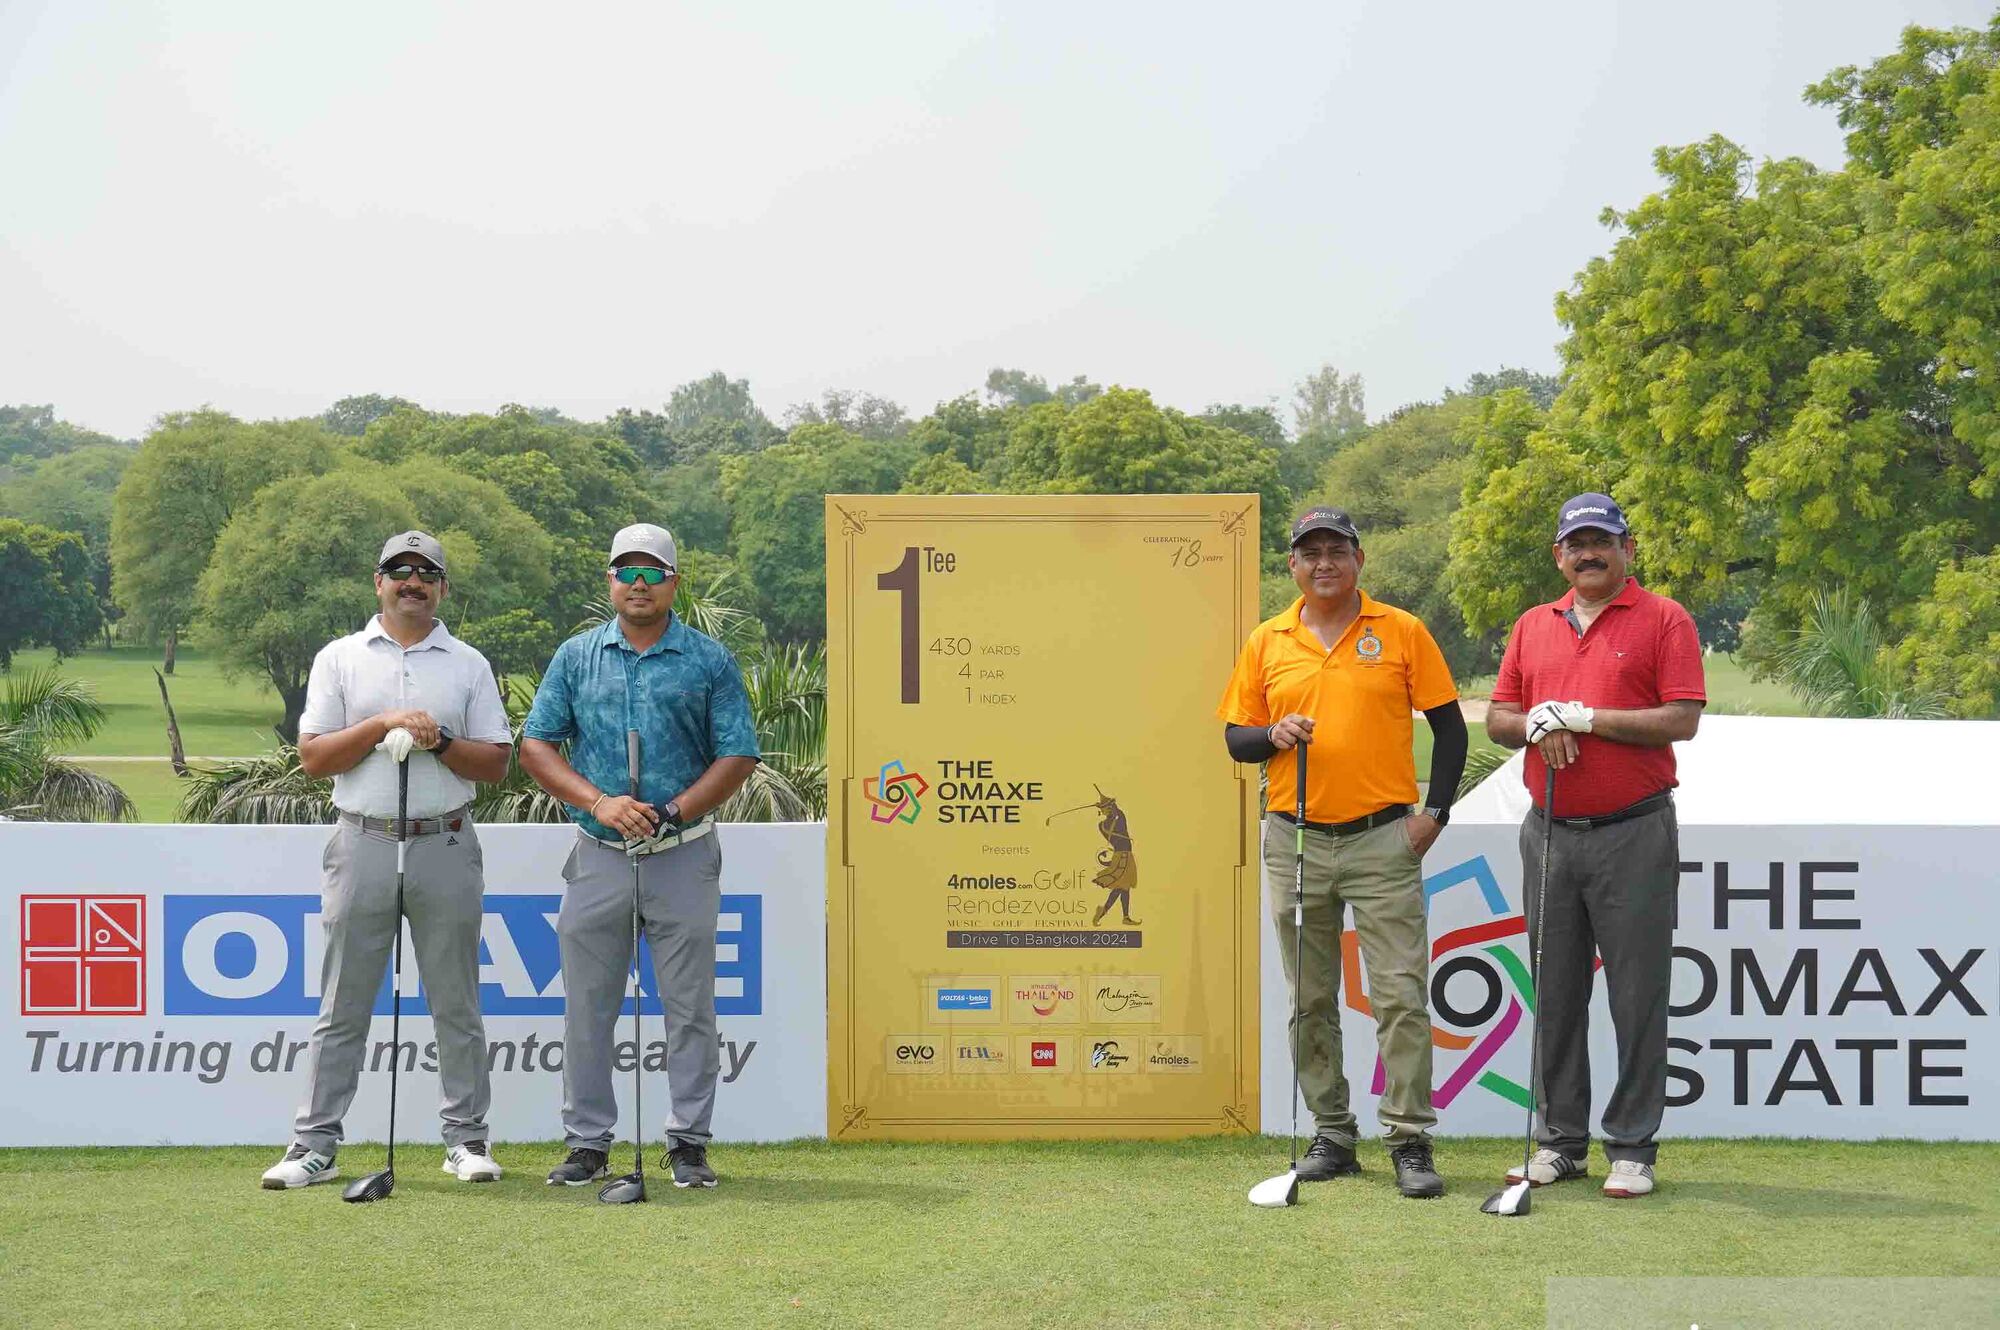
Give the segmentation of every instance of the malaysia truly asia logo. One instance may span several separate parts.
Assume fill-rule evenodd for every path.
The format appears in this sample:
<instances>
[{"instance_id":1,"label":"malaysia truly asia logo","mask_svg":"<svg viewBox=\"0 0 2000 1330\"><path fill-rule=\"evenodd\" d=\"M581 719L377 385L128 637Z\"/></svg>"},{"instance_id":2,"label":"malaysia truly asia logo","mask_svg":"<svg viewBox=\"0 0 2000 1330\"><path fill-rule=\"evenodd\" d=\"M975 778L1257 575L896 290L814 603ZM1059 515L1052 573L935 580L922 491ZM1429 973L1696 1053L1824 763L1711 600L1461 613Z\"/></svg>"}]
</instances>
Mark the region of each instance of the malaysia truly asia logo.
<instances>
[{"instance_id":1,"label":"malaysia truly asia logo","mask_svg":"<svg viewBox=\"0 0 2000 1330\"><path fill-rule=\"evenodd\" d=\"M1484 856L1477 856L1425 879L1424 896L1427 914L1433 897L1451 888L1469 884L1477 887L1485 910L1492 918L1448 931L1434 938L1431 949L1431 1039L1441 1062L1455 1052L1464 1054L1432 1091L1431 1104L1442 1111L1472 1084L1525 1108L1530 1094L1524 1085L1487 1067L1518 1030L1536 1002L1528 964L1505 939L1527 935L1524 916L1510 907ZM1351 928L1342 935L1342 975L1345 1005L1372 1018L1356 934ZM1369 1092L1379 1097L1385 1089L1385 1070L1378 1053ZM1477 1000L1465 1005L1469 982Z\"/></svg>"},{"instance_id":2,"label":"malaysia truly asia logo","mask_svg":"<svg viewBox=\"0 0 2000 1330\"><path fill-rule=\"evenodd\" d=\"M929 782L920 774L906 770L901 759L882 764L879 777L863 778L863 794L871 805L870 816L872 821L882 824L900 822L914 826L922 810L921 796L930 790Z\"/></svg>"}]
</instances>

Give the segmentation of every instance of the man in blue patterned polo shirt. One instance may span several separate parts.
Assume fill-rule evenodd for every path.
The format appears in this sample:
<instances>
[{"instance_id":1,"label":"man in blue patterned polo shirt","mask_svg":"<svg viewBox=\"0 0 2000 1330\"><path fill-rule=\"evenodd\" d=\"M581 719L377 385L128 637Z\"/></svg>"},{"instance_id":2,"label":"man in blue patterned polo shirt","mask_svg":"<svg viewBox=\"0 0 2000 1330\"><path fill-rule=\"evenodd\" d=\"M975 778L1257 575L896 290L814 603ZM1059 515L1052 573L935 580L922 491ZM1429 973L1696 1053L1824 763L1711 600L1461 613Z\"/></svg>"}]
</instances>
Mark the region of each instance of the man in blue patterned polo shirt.
<instances>
[{"instance_id":1,"label":"man in blue patterned polo shirt","mask_svg":"<svg viewBox=\"0 0 2000 1330\"><path fill-rule=\"evenodd\" d=\"M669 1160L677 1187L716 1185L706 1152L719 1069L714 976L721 855L710 813L743 784L761 757L740 670L725 647L671 615L677 582L675 542L665 528L639 523L614 536L607 578L615 620L562 643L548 667L523 730L519 761L538 785L566 804L582 832L563 869L566 887L557 922L565 987L563 1113L567 1158L548 1175L550 1184L583 1185L603 1175L618 1117L611 1070L615 1029L632 960L632 858L640 855L640 910L668 1026ZM627 732L639 732L642 757L638 798L628 795Z\"/></svg>"}]
</instances>

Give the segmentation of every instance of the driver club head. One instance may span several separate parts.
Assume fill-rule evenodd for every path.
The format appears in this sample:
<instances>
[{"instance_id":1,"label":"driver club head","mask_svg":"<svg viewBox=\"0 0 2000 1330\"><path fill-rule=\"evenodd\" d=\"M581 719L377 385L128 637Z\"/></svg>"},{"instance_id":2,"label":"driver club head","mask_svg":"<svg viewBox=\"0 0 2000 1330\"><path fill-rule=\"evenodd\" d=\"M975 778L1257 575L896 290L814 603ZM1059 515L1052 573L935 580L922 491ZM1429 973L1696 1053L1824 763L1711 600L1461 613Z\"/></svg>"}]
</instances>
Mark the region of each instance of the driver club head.
<instances>
[{"instance_id":1,"label":"driver club head","mask_svg":"<svg viewBox=\"0 0 2000 1330\"><path fill-rule=\"evenodd\" d=\"M1490 1196L1481 1206L1481 1212L1505 1217L1524 1216L1531 1212L1531 1183L1524 1179L1508 1186Z\"/></svg>"},{"instance_id":2,"label":"driver club head","mask_svg":"<svg viewBox=\"0 0 2000 1330\"><path fill-rule=\"evenodd\" d=\"M352 1203L364 1203L377 1201L387 1198L394 1190L395 1178L392 1170L383 1170L357 1179L347 1185L342 1194L342 1200Z\"/></svg>"},{"instance_id":3,"label":"driver club head","mask_svg":"<svg viewBox=\"0 0 2000 1330\"><path fill-rule=\"evenodd\" d=\"M615 1205L644 1202L648 1199L643 1174L635 1172L610 1180L599 1190L598 1199L601 1204Z\"/></svg>"},{"instance_id":4,"label":"driver club head","mask_svg":"<svg viewBox=\"0 0 2000 1330\"><path fill-rule=\"evenodd\" d=\"M1262 1208L1286 1208L1297 1204L1299 1185L1296 1171L1290 1171L1268 1179L1249 1189L1248 1200L1252 1205Z\"/></svg>"}]
</instances>

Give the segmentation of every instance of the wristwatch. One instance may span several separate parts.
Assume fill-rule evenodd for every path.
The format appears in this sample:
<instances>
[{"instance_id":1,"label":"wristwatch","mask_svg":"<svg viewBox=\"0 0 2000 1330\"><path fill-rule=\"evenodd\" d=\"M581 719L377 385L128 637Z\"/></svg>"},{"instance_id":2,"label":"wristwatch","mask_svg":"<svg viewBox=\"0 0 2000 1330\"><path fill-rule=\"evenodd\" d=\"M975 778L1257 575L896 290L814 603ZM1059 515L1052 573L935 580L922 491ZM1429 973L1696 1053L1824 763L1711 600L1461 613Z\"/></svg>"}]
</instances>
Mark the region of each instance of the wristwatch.
<instances>
[{"instance_id":1,"label":"wristwatch","mask_svg":"<svg viewBox=\"0 0 2000 1330\"><path fill-rule=\"evenodd\" d=\"M1441 827L1448 824L1450 817L1450 809L1445 807L1425 806L1421 811L1425 815L1434 819Z\"/></svg>"},{"instance_id":2,"label":"wristwatch","mask_svg":"<svg viewBox=\"0 0 2000 1330\"><path fill-rule=\"evenodd\" d=\"M426 750L433 755L441 758L444 753L454 741L454 737L448 730L440 725L439 730L439 742L433 747Z\"/></svg>"},{"instance_id":3,"label":"wristwatch","mask_svg":"<svg viewBox=\"0 0 2000 1330\"><path fill-rule=\"evenodd\" d=\"M661 814L664 822L677 830L682 820L680 807L677 800L670 800L661 807Z\"/></svg>"}]
</instances>

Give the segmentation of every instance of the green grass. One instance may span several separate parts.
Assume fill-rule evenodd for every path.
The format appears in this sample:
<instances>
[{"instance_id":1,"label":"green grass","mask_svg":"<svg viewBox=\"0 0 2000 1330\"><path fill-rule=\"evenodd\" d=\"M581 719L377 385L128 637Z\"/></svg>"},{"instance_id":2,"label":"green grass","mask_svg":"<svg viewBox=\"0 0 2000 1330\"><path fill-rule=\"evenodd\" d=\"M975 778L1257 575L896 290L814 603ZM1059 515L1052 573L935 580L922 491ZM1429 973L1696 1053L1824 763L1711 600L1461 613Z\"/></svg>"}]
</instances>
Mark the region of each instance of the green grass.
<instances>
[{"instance_id":1,"label":"green grass","mask_svg":"<svg viewBox=\"0 0 2000 1330\"><path fill-rule=\"evenodd\" d=\"M119 785L138 807L138 821L145 823L173 823L178 821L177 811L186 786L175 774L169 761L95 762L84 760L82 764Z\"/></svg>"},{"instance_id":2,"label":"green grass","mask_svg":"<svg viewBox=\"0 0 2000 1330\"><path fill-rule=\"evenodd\" d=\"M192 756L238 756L276 748L277 739L271 727L282 717L283 705L266 680L247 678L225 679L216 658L206 652L184 648L177 653L176 672L167 679L186 753ZM111 755L168 756L165 716L153 670L161 658L155 647L119 647L86 652L61 662L61 672L89 683L108 713L106 726L77 752L86 756ZM15 653L13 670L21 672L53 664L53 653L45 649Z\"/></svg>"},{"instance_id":3,"label":"green grass","mask_svg":"<svg viewBox=\"0 0 2000 1330\"><path fill-rule=\"evenodd\" d=\"M480 1188L444 1178L436 1145L407 1147L393 1198L369 1207L343 1205L336 1184L288 1194L259 1191L256 1175L276 1157L274 1148L0 1150L0 1320L73 1325L611 1326L625 1324L955 1326L1517 1326L1542 1324L1547 1277L1984 1275L2000 1270L2000 1146L1960 1144L1674 1141L1664 1149L1662 1190L1644 1201L1611 1202L1585 1182L1537 1193L1531 1216L1503 1221L1476 1211L1519 1147L1503 1140L1446 1140L1439 1154L1450 1192L1441 1202L1407 1202L1394 1193L1380 1148L1364 1150L1364 1176L1306 1188L1295 1210L1257 1211L1243 1200L1247 1186L1283 1166L1282 1139L1156 1143L716 1147L719 1190L681 1193L656 1179L648 1206L598 1207L592 1189L547 1188L540 1176L560 1154L552 1145L498 1147L506 1179ZM339 1160L346 1178L379 1166L380 1147L350 1145Z\"/></svg>"},{"instance_id":4,"label":"green grass","mask_svg":"<svg viewBox=\"0 0 2000 1330\"><path fill-rule=\"evenodd\" d=\"M1803 716L1810 713L1795 695L1777 683L1753 680L1747 667L1730 654L1716 652L1704 657L1704 671L1709 700L1707 714L1781 716Z\"/></svg>"},{"instance_id":5,"label":"green grass","mask_svg":"<svg viewBox=\"0 0 2000 1330\"><path fill-rule=\"evenodd\" d=\"M1433 748L1433 738L1429 726L1420 716L1413 720L1412 746L1417 778L1420 783L1428 782ZM1500 747L1487 738L1485 726L1482 722L1468 722L1469 751Z\"/></svg>"}]
</instances>

